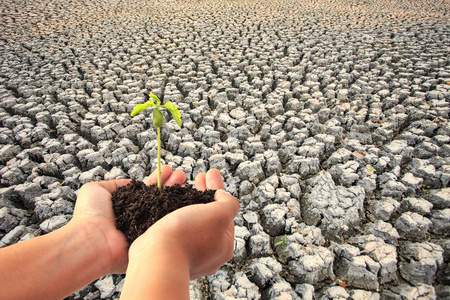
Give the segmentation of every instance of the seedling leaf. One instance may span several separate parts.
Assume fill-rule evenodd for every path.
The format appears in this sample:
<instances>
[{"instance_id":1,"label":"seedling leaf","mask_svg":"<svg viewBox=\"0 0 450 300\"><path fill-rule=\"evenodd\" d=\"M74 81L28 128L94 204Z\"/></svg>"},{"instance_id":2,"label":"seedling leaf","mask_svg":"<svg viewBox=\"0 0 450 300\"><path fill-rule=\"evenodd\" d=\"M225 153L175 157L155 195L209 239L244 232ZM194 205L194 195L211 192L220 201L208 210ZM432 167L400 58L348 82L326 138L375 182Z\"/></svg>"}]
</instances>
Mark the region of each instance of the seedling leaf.
<instances>
[{"instance_id":1,"label":"seedling leaf","mask_svg":"<svg viewBox=\"0 0 450 300\"><path fill-rule=\"evenodd\" d=\"M155 95L152 93L149 94L150 98L154 99L156 101L158 108L161 104L160 99Z\"/></svg>"},{"instance_id":2,"label":"seedling leaf","mask_svg":"<svg viewBox=\"0 0 450 300\"><path fill-rule=\"evenodd\" d=\"M147 108L155 105L153 101L150 99L149 101L143 104L139 104L134 107L133 110L130 115L133 117L134 116L138 114Z\"/></svg>"},{"instance_id":3,"label":"seedling leaf","mask_svg":"<svg viewBox=\"0 0 450 300\"><path fill-rule=\"evenodd\" d=\"M287 249L286 248L288 244L288 242L286 240L286 233L282 238L281 236L281 240L276 243L275 242L275 246L283 245L283 249Z\"/></svg>"},{"instance_id":4,"label":"seedling leaf","mask_svg":"<svg viewBox=\"0 0 450 300\"><path fill-rule=\"evenodd\" d=\"M165 107L171 113L174 119L178 125L179 126L181 127L182 123L181 116L181 114L177 107L175 105L171 104L171 101L170 101L166 103L162 106Z\"/></svg>"}]
</instances>

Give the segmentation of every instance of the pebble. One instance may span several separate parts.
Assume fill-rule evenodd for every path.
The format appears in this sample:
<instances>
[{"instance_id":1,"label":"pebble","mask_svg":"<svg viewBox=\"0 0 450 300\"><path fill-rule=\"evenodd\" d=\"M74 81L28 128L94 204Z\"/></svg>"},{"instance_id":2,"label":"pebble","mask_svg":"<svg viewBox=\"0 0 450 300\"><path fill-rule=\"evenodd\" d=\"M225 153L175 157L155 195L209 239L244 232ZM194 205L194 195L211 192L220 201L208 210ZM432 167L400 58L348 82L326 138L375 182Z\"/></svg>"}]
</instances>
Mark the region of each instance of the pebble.
<instances>
[{"instance_id":1,"label":"pebble","mask_svg":"<svg viewBox=\"0 0 450 300\"><path fill-rule=\"evenodd\" d=\"M413 212L405 212L398 218L394 225L395 228L399 233L402 236L406 235L412 239L423 239L427 235L429 227L433 224L429 219L418 214Z\"/></svg>"},{"instance_id":2,"label":"pebble","mask_svg":"<svg viewBox=\"0 0 450 300\"><path fill-rule=\"evenodd\" d=\"M381 220L379 220L374 223L370 223L366 225L365 232L365 233L369 234L373 234L373 235L382 239L387 243L397 246L398 244L398 240L400 236L396 229L389 223L385 222Z\"/></svg>"},{"instance_id":3,"label":"pebble","mask_svg":"<svg viewBox=\"0 0 450 300\"><path fill-rule=\"evenodd\" d=\"M300 248L294 260L289 261L288 266L289 276L298 283L303 283L316 284L324 280L334 277L333 267L334 255L331 251L324 247L320 246L308 245L308 246Z\"/></svg>"},{"instance_id":4,"label":"pebble","mask_svg":"<svg viewBox=\"0 0 450 300\"><path fill-rule=\"evenodd\" d=\"M433 207L437 209L450 208L450 188L444 188L439 190L432 194L429 200L433 205Z\"/></svg>"},{"instance_id":5,"label":"pebble","mask_svg":"<svg viewBox=\"0 0 450 300\"><path fill-rule=\"evenodd\" d=\"M71 215L56 215L42 222L39 226L39 227L43 232L48 233L60 228L65 225L70 221L71 217Z\"/></svg>"},{"instance_id":6,"label":"pebble","mask_svg":"<svg viewBox=\"0 0 450 300\"><path fill-rule=\"evenodd\" d=\"M362 215L363 200L365 195L364 188L353 186L348 189L342 186L336 186L330 174L323 171L316 176L306 181L310 188L310 192L305 195L301 202L301 206L306 208L302 210L302 217L306 224L311 225L316 225L320 223L320 227L325 236L333 240L337 241L341 240L346 233L351 230L352 225L358 222Z\"/></svg>"},{"instance_id":7,"label":"pebble","mask_svg":"<svg viewBox=\"0 0 450 300\"><path fill-rule=\"evenodd\" d=\"M114 293L116 290L116 286L114 285L114 281L113 276L109 275L100 279L95 282L94 286L100 291L101 295L100 294L101 299L105 299L111 297Z\"/></svg>"},{"instance_id":8,"label":"pebble","mask_svg":"<svg viewBox=\"0 0 450 300\"><path fill-rule=\"evenodd\" d=\"M269 257L261 258L254 261L249 267L252 280L257 284L259 288L264 289L270 282L276 278L278 274L282 271L282 265L273 258Z\"/></svg>"},{"instance_id":9,"label":"pebble","mask_svg":"<svg viewBox=\"0 0 450 300\"><path fill-rule=\"evenodd\" d=\"M439 210L435 210L431 216L432 227L431 230L436 234L440 236L449 236L450 234L450 210L448 207L447 209Z\"/></svg>"},{"instance_id":10,"label":"pebble","mask_svg":"<svg viewBox=\"0 0 450 300\"><path fill-rule=\"evenodd\" d=\"M430 214L433 207L433 204L432 204L428 201L422 198L415 198L407 197L409 198L404 198L401 203L400 210L402 212L414 212L424 216Z\"/></svg>"},{"instance_id":11,"label":"pebble","mask_svg":"<svg viewBox=\"0 0 450 300\"><path fill-rule=\"evenodd\" d=\"M443 264L443 249L438 245L428 242L423 242L419 243L407 242L400 250L400 260L399 265L400 275L413 285L419 285L424 284L431 285L437 270L440 265Z\"/></svg>"}]
</instances>

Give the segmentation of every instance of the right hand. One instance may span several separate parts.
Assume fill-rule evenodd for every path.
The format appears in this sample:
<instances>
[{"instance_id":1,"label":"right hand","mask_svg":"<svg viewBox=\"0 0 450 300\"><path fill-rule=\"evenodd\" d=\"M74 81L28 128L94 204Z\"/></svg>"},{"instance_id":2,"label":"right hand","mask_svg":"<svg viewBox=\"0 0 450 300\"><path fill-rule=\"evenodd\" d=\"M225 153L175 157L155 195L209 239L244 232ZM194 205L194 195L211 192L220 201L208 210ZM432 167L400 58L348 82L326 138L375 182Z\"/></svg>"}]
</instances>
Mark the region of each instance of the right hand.
<instances>
[{"instance_id":1,"label":"right hand","mask_svg":"<svg viewBox=\"0 0 450 300\"><path fill-rule=\"evenodd\" d=\"M130 246L130 257L149 257L153 251L158 251L158 255L164 253L182 256L189 267L190 281L206 275L212 275L226 262L233 257L234 245L234 219L239 209L239 203L237 199L225 192L222 179L218 170L212 169L205 174L203 173L197 176L195 182L196 188L200 190L211 189L217 190L214 196L215 201L207 204L190 205L179 209L165 216L153 225Z\"/></svg>"}]
</instances>

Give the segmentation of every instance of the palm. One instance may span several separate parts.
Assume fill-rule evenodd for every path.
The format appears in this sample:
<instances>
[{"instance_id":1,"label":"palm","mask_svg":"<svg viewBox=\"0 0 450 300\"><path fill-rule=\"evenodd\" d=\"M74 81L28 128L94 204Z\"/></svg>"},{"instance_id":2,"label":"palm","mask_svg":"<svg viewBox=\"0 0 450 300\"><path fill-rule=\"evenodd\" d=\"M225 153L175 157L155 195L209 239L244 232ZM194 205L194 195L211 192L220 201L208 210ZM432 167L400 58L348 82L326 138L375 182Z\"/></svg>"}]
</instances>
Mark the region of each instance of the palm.
<instances>
[{"instance_id":1,"label":"palm","mask_svg":"<svg viewBox=\"0 0 450 300\"><path fill-rule=\"evenodd\" d=\"M118 180L116 181L93 183L83 186L79 193L75 209L75 216L78 212L83 218L90 219L92 218L106 221L110 223L114 224L114 214L111 200L113 192L119 187L127 184L130 180Z\"/></svg>"},{"instance_id":2,"label":"palm","mask_svg":"<svg viewBox=\"0 0 450 300\"><path fill-rule=\"evenodd\" d=\"M130 180L118 180L87 184L80 189L74 213L74 221L80 223L90 230L100 232L102 237L106 238L106 244L110 247L109 252L112 256L115 263L111 268L111 273L124 273L126 270L127 260L128 244L123 233L116 229L115 222L115 218L112 206L112 193L119 187L127 184Z\"/></svg>"},{"instance_id":3,"label":"palm","mask_svg":"<svg viewBox=\"0 0 450 300\"><path fill-rule=\"evenodd\" d=\"M116 180L86 184L80 190L78 195L73 218L71 222L79 225L86 230L99 234L103 240L108 252L112 257L111 273L125 273L128 262L128 248L129 246L123 233L118 230L115 225L115 217L112 202L112 193L122 186L126 185L130 180ZM162 171L163 185L183 184L186 175L181 171L172 171L169 166L163 166ZM155 172L144 182L147 184L155 184L157 180L157 176Z\"/></svg>"}]
</instances>

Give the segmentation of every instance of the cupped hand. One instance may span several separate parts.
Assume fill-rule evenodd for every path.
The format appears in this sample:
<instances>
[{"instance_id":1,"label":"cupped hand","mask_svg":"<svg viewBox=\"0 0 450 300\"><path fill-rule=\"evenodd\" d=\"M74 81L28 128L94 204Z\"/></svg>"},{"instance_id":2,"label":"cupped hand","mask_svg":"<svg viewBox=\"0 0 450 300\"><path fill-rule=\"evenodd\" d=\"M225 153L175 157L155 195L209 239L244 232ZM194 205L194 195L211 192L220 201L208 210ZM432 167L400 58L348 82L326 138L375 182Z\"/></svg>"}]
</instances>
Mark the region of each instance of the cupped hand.
<instances>
[{"instance_id":1,"label":"cupped hand","mask_svg":"<svg viewBox=\"0 0 450 300\"><path fill-rule=\"evenodd\" d=\"M162 251L166 253L176 253L185 257L189 268L189 276L191 280L207 275L214 274L224 263L232 258L234 247L234 219L239 209L239 203L236 198L228 194L223 190L224 186L219 171L212 169L205 174L199 174L195 181L196 188L200 190L211 189L217 190L214 196L215 201L207 204L190 205L177 210L167 215L158 221L131 245L130 254L137 257L147 255L152 251Z\"/></svg>"},{"instance_id":2,"label":"cupped hand","mask_svg":"<svg viewBox=\"0 0 450 300\"><path fill-rule=\"evenodd\" d=\"M128 244L124 235L115 226L115 218L112 206L112 193L122 186L124 186L130 182L128 179L99 182L94 182L83 185L79 191L72 220L70 221L69 226L73 226L78 230L83 230L90 238L86 241L93 241L92 245L85 245L98 248L99 254L103 256L108 255L110 263L108 273L125 273L128 262ZM179 170L172 171L170 166L162 166L162 183L166 186L183 183L185 179L185 173ZM149 185L157 183L157 175L154 171L144 182Z\"/></svg>"}]
</instances>

